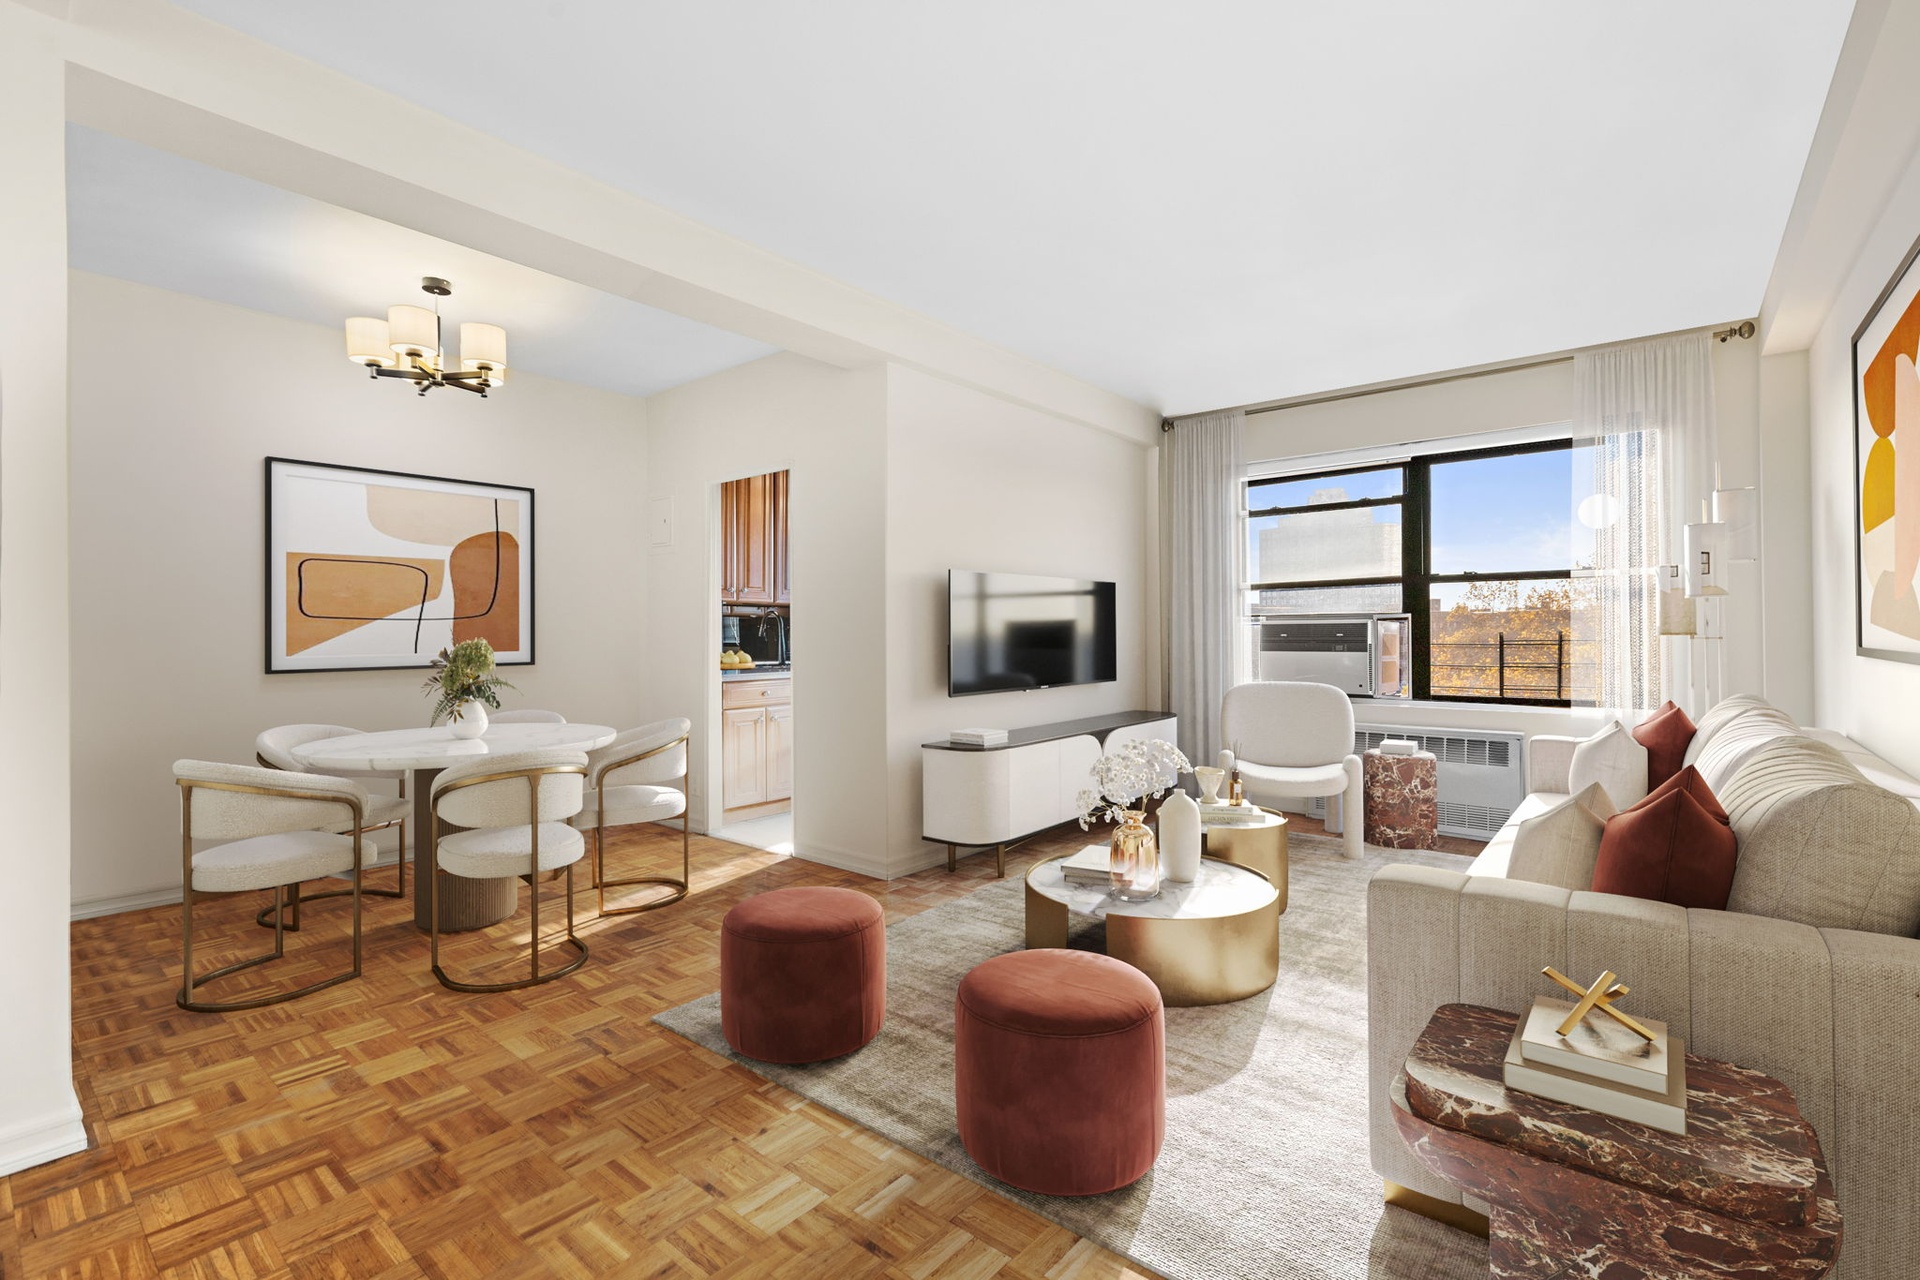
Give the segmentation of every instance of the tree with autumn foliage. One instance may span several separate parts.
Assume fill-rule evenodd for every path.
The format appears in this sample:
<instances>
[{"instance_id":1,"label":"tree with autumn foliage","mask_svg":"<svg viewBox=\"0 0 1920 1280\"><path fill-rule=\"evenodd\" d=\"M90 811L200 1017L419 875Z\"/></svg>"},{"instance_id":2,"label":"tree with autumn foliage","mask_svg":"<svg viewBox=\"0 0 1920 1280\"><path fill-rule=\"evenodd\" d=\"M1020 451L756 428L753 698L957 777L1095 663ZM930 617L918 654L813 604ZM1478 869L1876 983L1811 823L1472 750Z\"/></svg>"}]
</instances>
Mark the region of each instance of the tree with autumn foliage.
<instances>
[{"instance_id":1,"label":"tree with autumn foliage","mask_svg":"<svg viewBox=\"0 0 1920 1280\"><path fill-rule=\"evenodd\" d=\"M1501 639L1505 637L1505 697L1551 699L1573 696L1574 652L1571 583L1565 579L1532 580L1487 579L1470 582L1451 608L1432 612L1430 631L1430 676L1432 692L1439 696L1496 697L1501 692Z\"/></svg>"}]
</instances>

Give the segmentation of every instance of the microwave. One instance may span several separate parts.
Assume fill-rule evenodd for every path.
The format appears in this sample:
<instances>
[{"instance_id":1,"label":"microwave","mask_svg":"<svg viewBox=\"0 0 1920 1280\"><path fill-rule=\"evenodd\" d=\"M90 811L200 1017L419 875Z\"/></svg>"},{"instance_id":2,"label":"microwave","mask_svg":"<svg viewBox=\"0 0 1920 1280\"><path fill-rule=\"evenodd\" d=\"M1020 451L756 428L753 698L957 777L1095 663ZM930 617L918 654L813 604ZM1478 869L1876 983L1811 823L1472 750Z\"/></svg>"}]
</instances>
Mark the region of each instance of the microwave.
<instances>
[{"instance_id":1,"label":"microwave","mask_svg":"<svg viewBox=\"0 0 1920 1280\"><path fill-rule=\"evenodd\" d=\"M1410 664L1411 646L1410 614L1300 615L1254 618L1252 652L1255 679L1328 683L1355 697L1405 699L1411 696Z\"/></svg>"},{"instance_id":2,"label":"microwave","mask_svg":"<svg viewBox=\"0 0 1920 1280\"><path fill-rule=\"evenodd\" d=\"M721 618L723 650L739 648L760 665L777 666L790 665L790 624L786 614L769 610L747 615L726 615Z\"/></svg>"}]
</instances>

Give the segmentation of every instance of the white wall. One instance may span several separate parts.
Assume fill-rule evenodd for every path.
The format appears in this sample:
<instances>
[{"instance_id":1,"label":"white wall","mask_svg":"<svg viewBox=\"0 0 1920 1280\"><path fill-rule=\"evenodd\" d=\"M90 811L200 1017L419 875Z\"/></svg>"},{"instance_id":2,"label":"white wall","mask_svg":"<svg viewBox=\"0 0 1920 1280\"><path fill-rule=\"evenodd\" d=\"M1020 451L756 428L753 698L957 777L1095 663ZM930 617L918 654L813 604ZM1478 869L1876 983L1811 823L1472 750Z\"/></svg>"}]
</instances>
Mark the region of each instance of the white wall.
<instances>
[{"instance_id":1,"label":"white wall","mask_svg":"<svg viewBox=\"0 0 1920 1280\"><path fill-rule=\"evenodd\" d=\"M487 399L445 389L420 398L400 383L370 380L345 360L338 331L85 273L71 273L72 410L73 657L74 903L91 910L179 892L178 800L168 767L180 756L251 762L255 733L273 724L326 721L375 730L425 725L429 709L418 671L263 674L263 459L268 455L529 486L535 489L536 665L503 669L519 691L505 695L509 705L552 708L579 722L637 724L648 678L641 655L644 588L645 403L639 399L521 374Z\"/></svg>"},{"instance_id":2,"label":"white wall","mask_svg":"<svg viewBox=\"0 0 1920 1280\"><path fill-rule=\"evenodd\" d=\"M1150 568L1150 450L1107 432L1055 418L919 371L893 366L889 369L887 439L887 653L888 826L892 875L944 861L944 847L921 842L921 744L964 726L1021 727L1159 705L1149 701L1148 636L1158 631L1158 591ZM949 698L946 692L947 571L953 567L1115 581L1119 640L1116 683Z\"/></svg>"},{"instance_id":3,"label":"white wall","mask_svg":"<svg viewBox=\"0 0 1920 1280\"><path fill-rule=\"evenodd\" d=\"M790 471L795 846L802 857L873 875L888 875L881 779L885 776L886 674L886 383L884 366L849 372L796 355L782 353L649 398L650 498L672 501L672 545L649 547L646 705L649 716L684 715L693 720L690 791L696 828L706 829L720 819L719 753L719 485L725 481L784 469Z\"/></svg>"},{"instance_id":4,"label":"white wall","mask_svg":"<svg viewBox=\"0 0 1920 1280\"><path fill-rule=\"evenodd\" d=\"M1349 397L1247 416L1244 453L1250 466L1343 451L1405 445L1413 447L1467 436L1570 423L1575 411L1573 365L1567 361ZM1733 596L1725 605L1727 688L1762 691L1793 711L1806 701L1803 667L1767 663L1762 617L1777 615L1782 655L1796 655L1794 621L1805 619L1804 582L1782 575L1762 578L1763 563L1732 566ZM1759 350L1752 340L1713 345L1722 485L1761 485L1764 494L1775 478L1762 476L1763 404ZM1526 733L1585 733L1595 721L1594 713L1578 710L1460 706L1442 703L1362 705L1355 708L1362 722L1494 728ZM1777 479L1784 492L1777 510L1763 504L1769 524L1792 519L1804 504L1794 486L1804 481L1796 467ZM1793 422L1766 421L1765 441L1778 453L1792 450ZM1783 531L1775 537L1785 547L1782 563L1791 563L1791 539Z\"/></svg>"},{"instance_id":5,"label":"white wall","mask_svg":"<svg viewBox=\"0 0 1920 1280\"><path fill-rule=\"evenodd\" d=\"M1903 174L1889 204L1865 237L1836 290L1834 306L1809 350L1807 375L1811 430L1811 497L1814 598L1815 698L1819 723L1848 734L1910 773L1920 769L1920 665L1857 656L1855 630L1855 517L1851 335L1920 233L1920 153L1887 156ZM1907 45L1906 68L1920 57L1919 37ZM1908 29L1920 37L1920 24Z\"/></svg>"},{"instance_id":6,"label":"white wall","mask_svg":"<svg viewBox=\"0 0 1920 1280\"><path fill-rule=\"evenodd\" d=\"M87 1141L71 1079L67 896L70 858L66 447L66 310L63 69L49 24L9 5L0 5L0 251L0 795L8 825L3 854L7 888L0 896L0 963L11 976L0 1065L0 1176L82 1148Z\"/></svg>"}]
</instances>

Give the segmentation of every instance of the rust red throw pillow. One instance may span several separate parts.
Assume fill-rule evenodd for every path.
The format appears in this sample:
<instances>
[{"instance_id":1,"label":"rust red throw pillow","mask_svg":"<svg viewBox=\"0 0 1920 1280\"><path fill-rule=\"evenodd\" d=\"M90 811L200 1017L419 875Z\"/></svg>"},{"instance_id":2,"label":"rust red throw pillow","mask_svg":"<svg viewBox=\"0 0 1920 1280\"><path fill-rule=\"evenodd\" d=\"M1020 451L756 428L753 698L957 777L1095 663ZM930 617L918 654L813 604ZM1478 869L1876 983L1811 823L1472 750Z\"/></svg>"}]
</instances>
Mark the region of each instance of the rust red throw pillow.
<instances>
[{"instance_id":1,"label":"rust red throw pillow","mask_svg":"<svg viewBox=\"0 0 1920 1280\"><path fill-rule=\"evenodd\" d=\"M1681 769L1687 749L1697 728L1681 707L1669 700L1651 716L1632 730L1632 735L1648 752L1648 787L1650 792L1667 781Z\"/></svg>"},{"instance_id":2,"label":"rust red throw pillow","mask_svg":"<svg viewBox=\"0 0 1920 1280\"><path fill-rule=\"evenodd\" d=\"M1687 793L1709 814L1722 824L1729 824L1730 818L1694 765L1684 767L1658 787L1650 791L1649 795L1634 808L1640 807L1671 791L1679 790Z\"/></svg>"},{"instance_id":3,"label":"rust red throw pillow","mask_svg":"<svg viewBox=\"0 0 1920 1280\"><path fill-rule=\"evenodd\" d=\"M1688 908L1725 909L1737 861L1736 838L1721 807L1691 768L1671 780L1675 783L1607 821L1602 837L1592 884L1594 891L1661 901ZM1685 774L1695 774L1690 786Z\"/></svg>"}]
</instances>

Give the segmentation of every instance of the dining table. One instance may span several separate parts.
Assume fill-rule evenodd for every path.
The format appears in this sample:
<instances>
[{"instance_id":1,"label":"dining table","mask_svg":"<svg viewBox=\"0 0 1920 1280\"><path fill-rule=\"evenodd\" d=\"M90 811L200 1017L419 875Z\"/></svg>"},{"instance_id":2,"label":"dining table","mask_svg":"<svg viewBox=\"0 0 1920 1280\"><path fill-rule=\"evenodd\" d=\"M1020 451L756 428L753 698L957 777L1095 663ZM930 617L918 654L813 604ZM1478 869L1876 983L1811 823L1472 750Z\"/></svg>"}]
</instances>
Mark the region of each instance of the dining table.
<instances>
[{"instance_id":1,"label":"dining table","mask_svg":"<svg viewBox=\"0 0 1920 1280\"><path fill-rule=\"evenodd\" d=\"M493 723L478 738L456 738L449 726L350 734L311 741L291 749L295 760L316 771L331 773L407 771L413 805L414 883L414 923L421 930L430 928L432 882L419 869L436 865L431 854L439 833L433 816L432 783L443 769L481 757L548 749L592 750L611 744L618 731L605 725L566 723ZM519 878L472 879L440 873L440 931L453 932L482 928L509 917L516 910Z\"/></svg>"}]
</instances>

